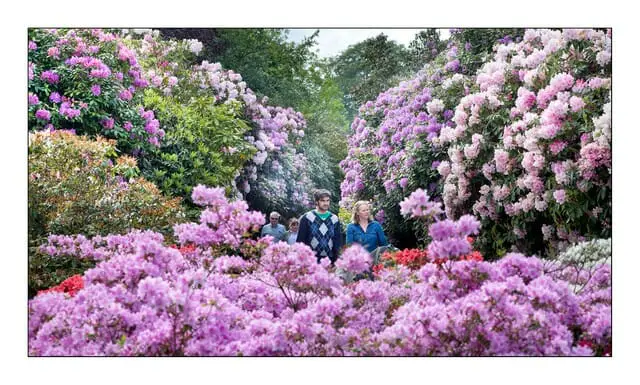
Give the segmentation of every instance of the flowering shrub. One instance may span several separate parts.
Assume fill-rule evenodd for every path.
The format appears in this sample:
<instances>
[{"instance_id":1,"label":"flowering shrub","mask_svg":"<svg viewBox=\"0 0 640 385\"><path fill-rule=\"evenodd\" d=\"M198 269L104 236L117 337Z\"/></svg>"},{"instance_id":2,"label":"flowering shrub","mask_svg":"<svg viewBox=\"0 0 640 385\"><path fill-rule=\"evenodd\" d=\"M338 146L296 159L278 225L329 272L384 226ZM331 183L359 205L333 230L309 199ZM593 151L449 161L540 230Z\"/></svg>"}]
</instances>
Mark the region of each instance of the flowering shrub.
<instances>
[{"instance_id":1,"label":"flowering shrub","mask_svg":"<svg viewBox=\"0 0 640 385\"><path fill-rule=\"evenodd\" d=\"M33 247L39 245L48 234L75 234L80 233L90 236L102 234L125 232L132 228L147 228L169 233L172 225L184 219L179 198L170 199L163 196L153 184L137 176L136 160L127 156L116 157L115 141L98 138L94 141L84 137L77 136L71 132L57 130L53 132L41 132L29 135L29 167L28 199L30 260L29 267L29 285L32 292L55 285L72 274L84 271L90 265L62 259L54 261L33 251Z\"/></svg>"},{"instance_id":2,"label":"flowering shrub","mask_svg":"<svg viewBox=\"0 0 640 385\"><path fill-rule=\"evenodd\" d=\"M173 195L186 196L190 194L192 186L199 184L230 186L228 193L236 192L232 187L236 178L240 173L243 167L251 158L255 150L244 138L244 134L249 128L247 124L239 118L238 106L233 104L215 105L214 98L204 96L181 102L172 97L161 96L157 91L146 91L144 99L145 105L154 110L157 118L168 131L158 157L144 160L145 175L157 184L164 191Z\"/></svg>"},{"instance_id":3,"label":"flowering shrub","mask_svg":"<svg viewBox=\"0 0 640 385\"><path fill-rule=\"evenodd\" d=\"M138 172L135 159L127 156L116 157L114 141L98 138L94 141L66 131L30 133L29 156L29 207L31 227L30 235L33 240L50 233L65 234L83 233L89 236L100 234L124 232L131 228L149 228L168 232L173 224L180 220L182 216L178 198L169 199L162 196L154 185L137 176Z\"/></svg>"},{"instance_id":4,"label":"flowering shrub","mask_svg":"<svg viewBox=\"0 0 640 385\"><path fill-rule=\"evenodd\" d=\"M438 143L449 145L451 171L442 173L445 180L443 198L447 214L454 216L466 211L470 203L488 230L479 240L484 246L503 251L513 244L521 251L554 253L567 247L569 243L610 234L611 181L610 66L611 39L607 32L569 29L563 31L527 30L522 42L497 45L495 57L481 68L477 75L473 92L461 99L456 109L456 126L442 131Z\"/></svg>"},{"instance_id":5,"label":"flowering shrub","mask_svg":"<svg viewBox=\"0 0 640 385\"><path fill-rule=\"evenodd\" d=\"M163 245L163 235L150 231L134 231L127 234L88 238L81 236L51 236L43 251L53 256L66 255L97 261L96 267L83 274L84 287L73 297L54 292L42 293L29 302L29 351L31 355L202 355L206 356L319 355L580 355L607 354L610 343L611 323L605 312L610 309L610 270L602 270L586 289L575 293L561 277L546 272L541 260L511 253L498 262L448 260L440 264L426 263L415 271L402 266L383 270L377 279L345 284L330 270L328 261L318 264L311 249L302 244L266 243L260 256L242 257L238 252L250 230L261 224L242 201L228 202L222 189L193 188L192 201L206 206L199 224L177 225L178 249ZM356 247L348 249L337 264L356 273L368 267L368 256ZM462 228L464 221L458 224L457 233L469 232Z\"/></svg>"},{"instance_id":6,"label":"flowering shrub","mask_svg":"<svg viewBox=\"0 0 640 385\"><path fill-rule=\"evenodd\" d=\"M296 149L307 125L301 113L267 104L267 99L258 100L239 74L221 68L220 64L204 62L193 65L202 47L200 42L192 40L162 40L156 30L109 31L96 29L45 30L32 28L29 33L29 130L74 129L80 134L101 135L118 140L118 150L138 157L145 176L159 185L166 194L187 195L194 184L229 185L229 194L242 194L257 208L298 212L310 205L306 191L311 187L304 154Z\"/></svg>"},{"instance_id":7,"label":"flowering shrub","mask_svg":"<svg viewBox=\"0 0 640 385\"><path fill-rule=\"evenodd\" d=\"M605 263L611 263L612 252L611 249L611 238L607 239L596 239L589 241L580 243L570 247L558 256L556 260L562 264L567 264L585 266L589 267Z\"/></svg>"},{"instance_id":8,"label":"flowering shrub","mask_svg":"<svg viewBox=\"0 0 640 385\"><path fill-rule=\"evenodd\" d=\"M463 34L454 33L446 51L418 73L416 78L380 94L377 99L362 106L358 117L353 121L349 155L341 165L346 175L342 187L343 203L347 208L354 199L373 198L382 202L390 234L405 235L408 231L408 223L403 227L396 204L406 198L408 192L421 188L436 199L441 194L447 216L453 219L470 212L479 215L485 230L478 239L478 247L491 258L499 257L513 247L527 253L553 255L567 247L569 243L610 234L611 179L611 125L610 108L611 39L609 32L570 29L565 31L527 30L521 42L502 39L495 47L493 57L476 56L483 64L476 74L466 74L460 63L472 63L473 49L462 41Z\"/></svg>"},{"instance_id":9,"label":"flowering shrub","mask_svg":"<svg viewBox=\"0 0 640 385\"><path fill-rule=\"evenodd\" d=\"M234 190L250 202L251 206L262 211L278 210L283 213L298 212L310 204L307 194L310 184L305 155L295 149L304 135L306 124L302 114L291 109L267 105L268 98L259 99L242 79L241 75L231 70L224 70L220 64L205 61L192 66L194 56L202 46L195 41L175 40L164 40L155 34L146 32L140 40L135 33L125 38L130 47L137 53L144 71L154 87L154 91L146 93L145 104L161 111L158 118L168 132L162 158L149 165L143 165L146 174L154 180L165 180L169 189L178 189L188 193L190 186L200 183L212 185L226 185L232 178L235 182ZM186 175L191 168L208 168L211 172L199 171L204 174Z\"/></svg>"},{"instance_id":10,"label":"flowering shrub","mask_svg":"<svg viewBox=\"0 0 640 385\"><path fill-rule=\"evenodd\" d=\"M462 73L463 67L455 64L458 57L469 56L464 45L452 40L445 51L419 71L414 79L401 82L398 86L381 93L375 101L370 101L361 106L351 126L354 133L349 139L349 152L347 158L340 164L345 173L345 178L341 186L342 194L341 206L349 209L356 200L373 199L384 213L386 229L395 245L412 244L409 234L417 228L414 221L405 221L400 212L399 202L408 197L409 192L419 190L439 200L441 190L438 169L440 162L446 159L447 153L445 149L431 145L443 127L454 127L453 112L461 97L468 93L473 81L471 77Z\"/></svg>"},{"instance_id":11,"label":"flowering shrub","mask_svg":"<svg viewBox=\"0 0 640 385\"><path fill-rule=\"evenodd\" d=\"M164 133L156 120L147 118L150 112L141 107L140 90L150 85L141 72L141 68L136 56L124 43L118 34L98 29L30 29L28 54L29 130L34 131L57 129L74 129L78 134L101 135L118 140L119 149L130 154L153 151L159 145Z\"/></svg>"}]
</instances>

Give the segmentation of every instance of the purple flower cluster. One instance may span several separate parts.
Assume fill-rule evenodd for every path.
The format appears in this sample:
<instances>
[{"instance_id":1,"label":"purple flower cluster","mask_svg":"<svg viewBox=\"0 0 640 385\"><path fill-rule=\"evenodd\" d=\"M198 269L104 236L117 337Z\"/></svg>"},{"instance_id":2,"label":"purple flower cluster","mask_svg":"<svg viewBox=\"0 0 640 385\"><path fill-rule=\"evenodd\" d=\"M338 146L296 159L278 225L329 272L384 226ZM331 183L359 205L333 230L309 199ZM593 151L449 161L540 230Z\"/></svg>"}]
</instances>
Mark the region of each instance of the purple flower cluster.
<instances>
[{"instance_id":1,"label":"purple flower cluster","mask_svg":"<svg viewBox=\"0 0 640 385\"><path fill-rule=\"evenodd\" d=\"M133 45L139 60L144 66L145 77L151 80L151 86L162 90L167 96L178 90L205 96L214 96L217 103L233 104L238 103L242 106L245 115L254 127L245 138L257 151L236 179L235 188L244 196L252 191L283 208L294 206L307 207L309 202L306 192L311 184L305 165L306 161L304 154L295 152L295 147L303 136L306 123L302 114L291 109L267 105L268 99L259 100L255 94L242 79L241 75L231 70L224 70L220 64L203 61L198 65L187 68L185 63L170 60L176 55L190 57L194 52L194 48L201 47L201 43L194 40L188 41L165 41L153 33L145 33L142 40L134 40ZM185 70L189 76L178 79L179 69Z\"/></svg>"},{"instance_id":2,"label":"purple flower cluster","mask_svg":"<svg viewBox=\"0 0 640 385\"><path fill-rule=\"evenodd\" d=\"M200 185L193 188L192 197L194 203L206 206L200 217L200 223L189 223L174 225L174 231L176 236L181 244L193 244L204 247L215 245L230 245L237 247L241 244L244 234L251 229L256 230L266 222L261 212L249 212L247 203L241 200L230 203L224 195L224 188L210 188Z\"/></svg>"},{"instance_id":3,"label":"purple flower cluster","mask_svg":"<svg viewBox=\"0 0 640 385\"><path fill-rule=\"evenodd\" d=\"M318 264L312 249L302 244L271 243L258 258L246 258L233 254L221 254L219 250L238 250L234 237L241 237L248 229L239 227L229 231L231 243L209 244L202 243L191 249L166 247L162 235L149 231L133 231L125 235L88 238L81 236L51 236L41 250L53 256L64 255L95 260L98 264L83 275L84 287L74 297L54 292L40 294L29 302L29 352L33 355L108 355L135 356L194 355L199 356L280 355L593 355L596 351L604 352L611 342L611 272L607 265L599 265L591 272L546 266L537 258L511 254L497 262L450 261L443 265L428 263L414 273L402 266L382 270L376 280L345 283L328 269L329 261ZM192 198L206 207L202 217L220 212L233 205L226 202L222 190L196 186ZM478 223L470 217L457 222L443 221L431 231L438 240L477 232ZM352 272L362 272L369 268L370 256L361 247L346 249L337 266ZM206 222L219 230L230 218L220 216L217 223ZM241 217L248 213L245 208L234 214ZM580 341L589 341L591 348L580 345ZM246 246L256 243L245 239Z\"/></svg>"},{"instance_id":4,"label":"purple flower cluster","mask_svg":"<svg viewBox=\"0 0 640 385\"><path fill-rule=\"evenodd\" d=\"M441 266L430 263L413 273L401 266L396 270L385 269L375 281L364 280L346 285L326 268L328 263L318 264L312 250L305 245L280 242L269 245L259 259L247 260L235 255L221 255L211 260L213 249L198 247L187 255L163 245L163 237L157 233L136 231L123 236L115 235L94 238L51 236L45 250L52 255L71 255L94 258L99 263L83 275L84 287L73 297L60 293L44 293L29 301L29 353L35 355L109 355L132 356L196 355L200 356L275 355L473 355L593 355L596 350L604 352L611 341L611 275L607 265L601 266L585 281L585 274L579 274L565 282L561 272L546 273L540 259L510 254L498 262L451 261ZM363 250L350 249L342 257L344 266L360 271L366 264ZM221 203L218 191L198 188L197 200L214 204ZM581 284L581 292L572 291L569 284ZM460 234L461 229L454 226L445 232ZM580 341L588 341L592 348L580 345Z\"/></svg>"},{"instance_id":5,"label":"purple flower cluster","mask_svg":"<svg viewBox=\"0 0 640 385\"><path fill-rule=\"evenodd\" d=\"M592 132L585 134L576 130L572 120L583 119L584 110L599 111L599 105L587 105L585 97L601 87L609 87L610 79L603 79L599 72L588 75L585 79L578 79L566 72L539 74L553 53L561 50L568 54L563 56L563 68L572 68L577 59L570 41L584 40L594 55L610 49L610 39L604 33L591 30L567 30L563 31L527 30L525 38L521 43L508 43L498 46L494 61L485 64L476 77L480 91L462 98L456 109L457 120L455 129L442 138L454 149L464 148L463 153L450 149L451 172L446 175L443 198L447 214L452 215L468 202L471 176L481 171L486 179L480 187L481 196L473 205L473 210L485 221L498 222L501 209L510 217L516 218L550 210L564 216L558 207L566 204L566 196L581 196L589 194L587 180L593 185L606 186L610 184L610 116L605 105L602 117L592 117L594 125L585 127ZM483 147L480 154L466 151L483 116L490 116L507 110L511 119L495 146ZM554 237L546 236L553 246L561 249L563 243ZM579 172L580 179L570 182L569 173ZM512 95L505 87L508 81L511 89L517 89L517 95ZM484 163L478 161L488 156L494 160ZM606 227L606 218L600 218L601 225ZM556 182L546 187L545 180ZM509 108L511 100L515 100L515 106Z\"/></svg>"},{"instance_id":6,"label":"purple flower cluster","mask_svg":"<svg viewBox=\"0 0 640 385\"><path fill-rule=\"evenodd\" d=\"M345 250L338 261L337 261L335 266L351 273L359 274L369 270L372 262L371 256L360 244L355 244Z\"/></svg>"},{"instance_id":7,"label":"purple flower cluster","mask_svg":"<svg viewBox=\"0 0 640 385\"><path fill-rule=\"evenodd\" d=\"M443 259L455 257L469 254L472 250L467 237L472 234L479 234L480 222L470 215L464 215L457 221L453 221L448 219L437 221L429 226L429 234L432 240L428 247L428 251L430 255L436 258Z\"/></svg>"},{"instance_id":8,"label":"purple flower cluster","mask_svg":"<svg viewBox=\"0 0 640 385\"><path fill-rule=\"evenodd\" d=\"M122 130L122 121L127 117L131 127L127 136L120 135L118 140L126 140L133 142L122 147L133 147L129 150L138 154L140 149L153 145L158 146L162 136L158 127L151 134L141 121L128 118L139 103L134 99L138 90L148 86L148 82L141 71L141 67L134 50L127 47L127 42L120 36L97 29L70 29L65 31L51 30L35 30L34 39L29 46L39 46L47 52L47 60L41 62L42 56L30 50L29 73L29 90L43 102L47 100L46 107L55 117L54 121L71 121L79 123L88 130L97 123L102 124L104 134L113 137L116 131ZM95 98L105 99L115 97L126 103L97 103L98 111L92 114L81 114L82 110ZM31 120L31 129L38 130L44 128L43 119L37 117ZM70 84L62 76L73 78L73 90L69 89ZM106 116L105 120L94 122L95 116ZM76 100L62 96L71 92ZM47 83L48 87L44 88L38 83ZM101 132L80 132L83 133L98 134Z\"/></svg>"},{"instance_id":9,"label":"purple flower cluster","mask_svg":"<svg viewBox=\"0 0 640 385\"><path fill-rule=\"evenodd\" d=\"M430 201L430 198L425 191L421 189L417 189L416 191L412 192L410 196L400 203L400 213L405 216L409 216L412 218L421 218L425 217L434 219L443 213L442 208L442 203Z\"/></svg>"},{"instance_id":10,"label":"purple flower cluster","mask_svg":"<svg viewBox=\"0 0 640 385\"><path fill-rule=\"evenodd\" d=\"M459 63L456 58L463 52L455 44L420 71L413 80L401 82L399 86L381 93L376 100L365 103L360 109L351 126L353 133L349 140L349 150L347 158L339 164L345 173L345 179L341 185L341 206L347 208L360 198L366 184L382 185L386 194L391 194L401 189L399 193L406 197L406 186L426 184L424 180L415 180L413 168L417 160L426 154L435 154L430 149L434 148L441 131L449 129L454 125L451 101L464 95L464 88L460 86L470 81L464 75L456 73ZM373 165L378 170L369 170L363 165L372 165L366 159L369 154L373 154L380 160ZM372 180L366 180L365 174L377 176ZM451 62L447 70L443 69L447 62ZM374 126L370 126L372 121L380 122ZM383 196L365 198L383 199Z\"/></svg>"}]
</instances>

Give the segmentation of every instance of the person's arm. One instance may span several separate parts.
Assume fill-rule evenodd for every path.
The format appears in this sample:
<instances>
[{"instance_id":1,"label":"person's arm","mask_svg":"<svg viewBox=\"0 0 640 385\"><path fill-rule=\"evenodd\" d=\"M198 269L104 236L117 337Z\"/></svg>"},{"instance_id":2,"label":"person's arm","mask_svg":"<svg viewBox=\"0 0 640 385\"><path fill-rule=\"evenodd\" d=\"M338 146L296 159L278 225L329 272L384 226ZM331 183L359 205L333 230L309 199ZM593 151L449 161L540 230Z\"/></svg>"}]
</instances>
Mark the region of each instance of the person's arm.
<instances>
[{"instance_id":1,"label":"person's arm","mask_svg":"<svg viewBox=\"0 0 640 385\"><path fill-rule=\"evenodd\" d=\"M353 242L353 234L354 226L351 224L350 223L347 227L346 232L346 245L348 246L352 244Z\"/></svg>"},{"instance_id":2,"label":"person's arm","mask_svg":"<svg viewBox=\"0 0 640 385\"><path fill-rule=\"evenodd\" d=\"M307 239L309 231L309 223L307 219L303 217L302 217L299 222L299 228L296 240L296 242L301 242L307 244Z\"/></svg>"},{"instance_id":3,"label":"person's arm","mask_svg":"<svg viewBox=\"0 0 640 385\"><path fill-rule=\"evenodd\" d=\"M266 228L266 225L262 227L261 232L261 237L263 237L267 234L265 232Z\"/></svg>"},{"instance_id":4,"label":"person's arm","mask_svg":"<svg viewBox=\"0 0 640 385\"><path fill-rule=\"evenodd\" d=\"M342 229L340 221L337 221L335 225L335 229L334 233L333 242L334 246L333 251L333 258L332 262L335 262L338 258L342 244Z\"/></svg>"},{"instance_id":5,"label":"person's arm","mask_svg":"<svg viewBox=\"0 0 640 385\"><path fill-rule=\"evenodd\" d=\"M382 226L379 223L377 226L378 246L387 246L388 244L388 242L384 233Z\"/></svg>"}]
</instances>

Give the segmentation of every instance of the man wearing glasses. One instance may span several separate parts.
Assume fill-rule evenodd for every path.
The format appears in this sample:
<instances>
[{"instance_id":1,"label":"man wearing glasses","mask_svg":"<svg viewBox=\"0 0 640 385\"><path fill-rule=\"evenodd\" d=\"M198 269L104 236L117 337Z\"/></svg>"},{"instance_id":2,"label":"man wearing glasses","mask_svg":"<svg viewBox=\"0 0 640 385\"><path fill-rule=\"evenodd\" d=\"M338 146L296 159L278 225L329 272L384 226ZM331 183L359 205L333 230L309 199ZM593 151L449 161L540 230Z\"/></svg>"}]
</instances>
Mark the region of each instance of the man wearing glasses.
<instances>
[{"instance_id":1,"label":"man wearing glasses","mask_svg":"<svg viewBox=\"0 0 640 385\"><path fill-rule=\"evenodd\" d=\"M286 230L284 225L278 223L280 218L280 214L274 211L269 215L270 223L262 226L261 236L263 237L269 235L273 237L275 242L283 240Z\"/></svg>"}]
</instances>

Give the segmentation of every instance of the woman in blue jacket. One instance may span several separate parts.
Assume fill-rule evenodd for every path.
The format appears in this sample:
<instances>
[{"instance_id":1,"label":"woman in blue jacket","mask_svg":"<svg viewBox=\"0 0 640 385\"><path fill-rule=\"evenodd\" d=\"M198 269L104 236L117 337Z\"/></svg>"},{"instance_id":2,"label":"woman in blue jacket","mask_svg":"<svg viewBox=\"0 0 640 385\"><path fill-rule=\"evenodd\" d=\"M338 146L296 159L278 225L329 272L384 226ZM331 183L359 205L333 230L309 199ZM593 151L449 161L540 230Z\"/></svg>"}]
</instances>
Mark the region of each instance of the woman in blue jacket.
<instances>
[{"instance_id":1,"label":"woman in blue jacket","mask_svg":"<svg viewBox=\"0 0 640 385\"><path fill-rule=\"evenodd\" d=\"M352 218L352 223L348 224L346 232L346 245L349 246L354 243L360 244L370 253L379 247L389 245L380 223L374 220L370 212L370 206L368 201L358 201L354 206Z\"/></svg>"}]
</instances>

